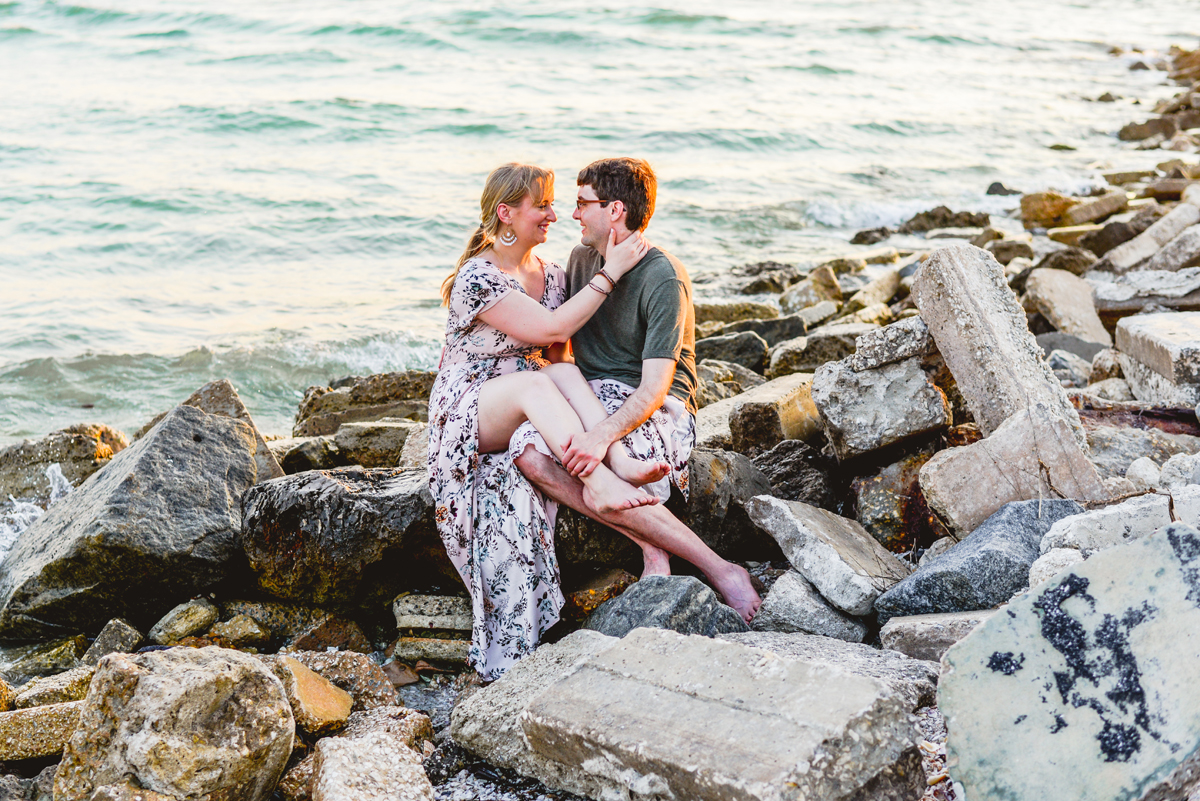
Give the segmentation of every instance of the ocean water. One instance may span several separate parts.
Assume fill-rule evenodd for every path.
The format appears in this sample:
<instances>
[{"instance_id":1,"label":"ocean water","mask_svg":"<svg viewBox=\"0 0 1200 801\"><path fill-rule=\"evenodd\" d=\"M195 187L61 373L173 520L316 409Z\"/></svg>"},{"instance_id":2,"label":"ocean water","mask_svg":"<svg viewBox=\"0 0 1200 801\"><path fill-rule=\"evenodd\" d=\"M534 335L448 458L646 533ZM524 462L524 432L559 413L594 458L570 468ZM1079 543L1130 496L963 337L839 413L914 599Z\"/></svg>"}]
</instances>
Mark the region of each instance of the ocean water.
<instances>
[{"instance_id":1,"label":"ocean water","mask_svg":"<svg viewBox=\"0 0 1200 801\"><path fill-rule=\"evenodd\" d=\"M434 3L182 0L0 1L0 444L86 420L133 430L213 377L231 377L265 433L287 433L303 387L346 375L435 365L444 321L437 289L477 221L479 191L488 170L507 160L529 160L557 170L560 218L541 254L563 260L578 237L570 214L575 172L593 158L625 154L648 158L660 175L659 205L650 234L700 274L766 258L799 264L842 252L857 228L896 223L933 204L1005 214L1017 200L983 194L995 179L1022 190L1086 188L1103 168L1141 168L1164 158L1117 142L1114 131L1174 91L1161 72L1127 69L1141 54L1109 55L1111 46L1161 51L1173 43L1196 47L1200 18L1175 0L993 0L845 0L556 3L449 0ZM1115 104L1090 101L1107 90L1125 98Z\"/></svg>"}]
</instances>

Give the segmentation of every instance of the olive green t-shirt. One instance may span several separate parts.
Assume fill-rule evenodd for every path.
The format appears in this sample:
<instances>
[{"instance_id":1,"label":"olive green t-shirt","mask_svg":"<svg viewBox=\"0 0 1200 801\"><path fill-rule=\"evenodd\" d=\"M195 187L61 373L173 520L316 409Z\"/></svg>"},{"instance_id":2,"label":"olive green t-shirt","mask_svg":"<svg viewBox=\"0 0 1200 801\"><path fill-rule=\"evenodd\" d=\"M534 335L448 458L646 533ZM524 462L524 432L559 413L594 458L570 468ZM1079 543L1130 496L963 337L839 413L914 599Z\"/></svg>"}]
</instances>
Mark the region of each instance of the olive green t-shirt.
<instances>
[{"instance_id":1,"label":"olive green t-shirt","mask_svg":"<svg viewBox=\"0 0 1200 801\"><path fill-rule=\"evenodd\" d=\"M634 387L640 384L644 359L673 359L677 363L670 394L683 401L692 415L697 412L694 399L697 383L695 361L695 318L690 280L684 266L673 256L658 248L652 248L635 267L622 277L600 308L571 339L576 364L587 379L612 378ZM593 292L585 286L604 264L601 255L589 246L579 245L571 252L566 271L568 294L572 296L581 291ZM608 283L602 276L596 283L607 288Z\"/></svg>"}]
</instances>

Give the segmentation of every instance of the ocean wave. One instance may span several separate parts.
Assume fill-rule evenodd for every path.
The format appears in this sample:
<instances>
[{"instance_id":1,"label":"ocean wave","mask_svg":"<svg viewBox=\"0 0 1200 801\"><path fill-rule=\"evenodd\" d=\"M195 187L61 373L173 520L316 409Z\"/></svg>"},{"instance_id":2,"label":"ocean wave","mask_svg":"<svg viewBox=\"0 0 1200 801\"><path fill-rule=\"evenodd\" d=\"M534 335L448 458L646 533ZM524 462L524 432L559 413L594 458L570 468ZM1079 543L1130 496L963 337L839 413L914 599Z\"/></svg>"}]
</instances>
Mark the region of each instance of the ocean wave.
<instances>
[{"instance_id":1,"label":"ocean wave","mask_svg":"<svg viewBox=\"0 0 1200 801\"><path fill-rule=\"evenodd\" d=\"M20 37L44 35L40 32L28 27L22 26L15 26L17 27L0 28L0 40L5 39L11 39Z\"/></svg>"},{"instance_id":2,"label":"ocean wave","mask_svg":"<svg viewBox=\"0 0 1200 801\"><path fill-rule=\"evenodd\" d=\"M682 146L708 148L715 147L725 150L742 151L795 151L815 149L822 149L822 143L807 134L788 131L745 130L727 129L708 129L683 131L653 131L641 135L642 142L660 147L675 147Z\"/></svg>"},{"instance_id":3,"label":"ocean wave","mask_svg":"<svg viewBox=\"0 0 1200 801\"><path fill-rule=\"evenodd\" d=\"M235 111L214 108L187 106L178 106L178 111L204 121L208 130L231 133L253 133L295 130L305 130L318 129L323 126L311 121L283 114L251 110Z\"/></svg>"},{"instance_id":4,"label":"ocean wave","mask_svg":"<svg viewBox=\"0 0 1200 801\"><path fill-rule=\"evenodd\" d=\"M851 75L856 74L854 70L846 68L836 68L817 63L807 65L778 65L771 68L775 70L794 71L826 76L843 75Z\"/></svg>"},{"instance_id":5,"label":"ocean wave","mask_svg":"<svg viewBox=\"0 0 1200 801\"><path fill-rule=\"evenodd\" d=\"M222 58L211 58L200 61L201 64L276 65L347 63L348 59L330 51L322 49L311 48L303 50L267 53L254 53Z\"/></svg>"},{"instance_id":6,"label":"ocean wave","mask_svg":"<svg viewBox=\"0 0 1200 801\"><path fill-rule=\"evenodd\" d=\"M131 34L129 38L137 39L154 38L171 38L171 39L188 37L193 34L183 29L173 29L166 31L160 31L146 32Z\"/></svg>"}]
</instances>

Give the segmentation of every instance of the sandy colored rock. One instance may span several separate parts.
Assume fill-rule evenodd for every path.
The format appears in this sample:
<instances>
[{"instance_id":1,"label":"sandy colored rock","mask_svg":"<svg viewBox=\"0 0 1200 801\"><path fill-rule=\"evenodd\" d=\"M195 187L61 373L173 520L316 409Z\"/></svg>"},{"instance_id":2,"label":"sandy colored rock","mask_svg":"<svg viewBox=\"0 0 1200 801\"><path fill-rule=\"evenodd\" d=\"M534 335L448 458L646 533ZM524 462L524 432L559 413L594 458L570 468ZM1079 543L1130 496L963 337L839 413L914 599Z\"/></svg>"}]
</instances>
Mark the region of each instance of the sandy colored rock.
<instances>
[{"instance_id":1,"label":"sandy colored rock","mask_svg":"<svg viewBox=\"0 0 1200 801\"><path fill-rule=\"evenodd\" d=\"M778 316L778 310L770 304L745 301L717 301L713 302L698 302L694 304L695 308L696 324L700 324L711 321L728 323L746 319L766 319Z\"/></svg>"},{"instance_id":2,"label":"sandy colored rock","mask_svg":"<svg viewBox=\"0 0 1200 801\"><path fill-rule=\"evenodd\" d=\"M1138 360L1124 353L1119 353L1118 358L1122 372L1133 396L1139 401L1156 405L1179 408L1184 407L1193 407L1200 403L1200 383L1184 382L1175 382Z\"/></svg>"},{"instance_id":3,"label":"sandy colored rock","mask_svg":"<svg viewBox=\"0 0 1200 801\"><path fill-rule=\"evenodd\" d=\"M83 700L86 695L95 670L94 666L82 665L67 671L50 676L34 678L21 687L11 705L19 709Z\"/></svg>"},{"instance_id":4,"label":"sandy colored rock","mask_svg":"<svg viewBox=\"0 0 1200 801\"><path fill-rule=\"evenodd\" d=\"M1178 206L1137 236L1109 251L1101 261L1101 266L1117 273L1122 273L1155 255L1160 249L1186 229L1200 222L1200 209L1190 204L1185 203Z\"/></svg>"},{"instance_id":5,"label":"sandy colored rock","mask_svg":"<svg viewBox=\"0 0 1200 801\"><path fill-rule=\"evenodd\" d=\"M864 286L847 299L842 309L843 315L852 314L877 304L888 304L900 288L900 276L898 270L887 270L881 275Z\"/></svg>"},{"instance_id":6,"label":"sandy colored rock","mask_svg":"<svg viewBox=\"0 0 1200 801\"><path fill-rule=\"evenodd\" d=\"M838 323L815 328L806 336L780 343L771 349L766 376L771 379L799 372L811 373L820 365L845 358L853 354L859 337L878 328L878 325L863 323Z\"/></svg>"},{"instance_id":7,"label":"sandy colored rock","mask_svg":"<svg viewBox=\"0 0 1200 801\"><path fill-rule=\"evenodd\" d=\"M178 605L152 627L148 635L151 640L160 645L170 645L186 637L207 631L219 618L219 609L205 598L199 598Z\"/></svg>"},{"instance_id":8,"label":"sandy colored rock","mask_svg":"<svg viewBox=\"0 0 1200 801\"><path fill-rule=\"evenodd\" d=\"M1118 322L1116 331L1117 347L1120 352L1134 359L1174 383L1200 383L1200 312L1177 312L1170 313L1142 314L1124 318Z\"/></svg>"},{"instance_id":9,"label":"sandy colored rock","mask_svg":"<svg viewBox=\"0 0 1200 801\"><path fill-rule=\"evenodd\" d=\"M820 419L812 398L812 374L795 373L768 381L735 397L731 406L729 421L732 450L744 453L753 448L768 449L786 439L808 440L820 434Z\"/></svg>"},{"instance_id":10,"label":"sandy colored rock","mask_svg":"<svg viewBox=\"0 0 1200 801\"><path fill-rule=\"evenodd\" d=\"M1051 228L1059 226L1068 211L1079 204L1079 200L1053 192L1041 192L1024 195L1021 199L1020 205L1022 220L1026 229L1043 228Z\"/></svg>"},{"instance_id":11,"label":"sandy colored rock","mask_svg":"<svg viewBox=\"0 0 1200 801\"><path fill-rule=\"evenodd\" d=\"M825 301L830 301L840 304L843 297L843 291L833 270L825 265L814 269L802 280L788 288L780 297L780 305L785 314L795 313Z\"/></svg>"},{"instance_id":12,"label":"sandy colored rock","mask_svg":"<svg viewBox=\"0 0 1200 801\"><path fill-rule=\"evenodd\" d=\"M314 436L334 434L342 423L378 420L388 417L414 419L424 422L427 418L427 403L436 375L435 371L410 370L348 379L337 387L308 387L298 409L293 436Z\"/></svg>"},{"instance_id":13,"label":"sandy colored rock","mask_svg":"<svg viewBox=\"0 0 1200 801\"><path fill-rule=\"evenodd\" d=\"M195 407L209 414L240 420L251 428L256 441L254 456L257 467L257 480L261 482L284 476L284 471L269 448L234 386L228 379L221 379L207 383L182 402L182 405ZM156 420L140 433L146 431L158 421Z\"/></svg>"},{"instance_id":14,"label":"sandy colored rock","mask_svg":"<svg viewBox=\"0 0 1200 801\"><path fill-rule=\"evenodd\" d=\"M51 756L62 753L65 745L74 732L82 711L83 701L75 701L0 713L0 760L17 760Z\"/></svg>"},{"instance_id":15,"label":"sandy colored rock","mask_svg":"<svg viewBox=\"0 0 1200 801\"><path fill-rule=\"evenodd\" d=\"M295 659L351 695L354 701L352 709L354 713L372 710L382 707L387 708L395 707L399 702L395 689L378 664L368 655L351 651L312 651L298 650L288 652L287 656Z\"/></svg>"},{"instance_id":16,"label":"sandy colored rock","mask_svg":"<svg viewBox=\"0 0 1200 801\"><path fill-rule=\"evenodd\" d=\"M227 621L214 623L205 636L217 638L239 648L250 646L254 647L266 645L272 639L270 630L248 615L237 615Z\"/></svg>"},{"instance_id":17,"label":"sandy colored rock","mask_svg":"<svg viewBox=\"0 0 1200 801\"><path fill-rule=\"evenodd\" d=\"M429 427L427 423L421 423L419 428L412 429L405 440L396 466L401 469L408 470L422 470L427 469L429 434Z\"/></svg>"},{"instance_id":18,"label":"sandy colored rock","mask_svg":"<svg viewBox=\"0 0 1200 801\"><path fill-rule=\"evenodd\" d=\"M438 596L415 594L406 594L396 598L391 606L399 629L444 629L466 631L471 631L473 621L470 602L468 598L457 596Z\"/></svg>"},{"instance_id":19,"label":"sandy colored rock","mask_svg":"<svg viewBox=\"0 0 1200 801\"><path fill-rule=\"evenodd\" d=\"M80 660L85 664L95 666L102 657L110 653L119 652L127 653L134 651L143 639L143 635L131 624L115 617L106 624Z\"/></svg>"},{"instance_id":20,"label":"sandy colored rock","mask_svg":"<svg viewBox=\"0 0 1200 801\"><path fill-rule=\"evenodd\" d=\"M950 647L968 635L979 625L995 614L994 610L973 611L929 614L890 618L880 630L880 641L883 648L897 651L915 659L938 661Z\"/></svg>"},{"instance_id":21,"label":"sandy colored rock","mask_svg":"<svg viewBox=\"0 0 1200 801\"><path fill-rule=\"evenodd\" d=\"M421 660L452 663L457 664L466 662L470 647L470 639L446 639L427 637L401 636L390 647L392 655L399 661L411 663Z\"/></svg>"},{"instance_id":22,"label":"sandy colored rock","mask_svg":"<svg viewBox=\"0 0 1200 801\"><path fill-rule=\"evenodd\" d=\"M408 435L423 428L426 424L411 420L386 418L379 421L343 423L333 436L333 442L345 463L356 464L369 468L398 466Z\"/></svg>"},{"instance_id":23,"label":"sandy colored rock","mask_svg":"<svg viewBox=\"0 0 1200 801\"><path fill-rule=\"evenodd\" d=\"M1101 322L1092 299L1092 288L1086 281L1064 270L1040 268L1031 273L1026 284L1027 299L1058 331L1076 336L1108 347L1112 346L1112 338Z\"/></svg>"},{"instance_id":24,"label":"sandy colored rock","mask_svg":"<svg viewBox=\"0 0 1200 801\"><path fill-rule=\"evenodd\" d=\"M320 736L341 729L349 716L354 702L350 695L290 656L279 656L265 660L282 683L297 726L311 735Z\"/></svg>"},{"instance_id":25,"label":"sandy colored rock","mask_svg":"<svg viewBox=\"0 0 1200 801\"><path fill-rule=\"evenodd\" d=\"M1126 193L1122 190L1113 190L1099 197L1086 200L1068 209L1062 216L1062 224L1068 226L1076 226L1104 219L1115 214L1122 212L1128 207L1128 199Z\"/></svg>"},{"instance_id":26,"label":"sandy colored rock","mask_svg":"<svg viewBox=\"0 0 1200 801\"><path fill-rule=\"evenodd\" d=\"M316 743L311 798L316 801L434 801L433 788L423 769L420 755L384 731L353 738L325 738Z\"/></svg>"}]
</instances>

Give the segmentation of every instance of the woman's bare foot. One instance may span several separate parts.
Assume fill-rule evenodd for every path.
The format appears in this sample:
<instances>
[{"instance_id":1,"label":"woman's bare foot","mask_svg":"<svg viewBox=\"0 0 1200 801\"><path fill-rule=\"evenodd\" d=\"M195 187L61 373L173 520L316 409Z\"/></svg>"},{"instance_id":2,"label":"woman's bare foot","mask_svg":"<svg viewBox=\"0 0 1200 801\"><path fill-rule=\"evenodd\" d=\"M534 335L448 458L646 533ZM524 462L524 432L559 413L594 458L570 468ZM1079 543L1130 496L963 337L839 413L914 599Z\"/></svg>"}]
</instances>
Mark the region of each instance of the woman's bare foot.
<instances>
[{"instance_id":1,"label":"woman's bare foot","mask_svg":"<svg viewBox=\"0 0 1200 801\"><path fill-rule=\"evenodd\" d=\"M657 462L642 461L626 455L609 457L610 468L618 477L634 486L640 486L656 482L668 475L670 471L670 464L661 461Z\"/></svg>"},{"instance_id":2,"label":"woman's bare foot","mask_svg":"<svg viewBox=\"0 0 1200 801\"><path fill-rule=\"evenodd\" d=\"M584 485L582 492L584 501L593 511L602 514L644 506L658 504L660 499L620 479L610 470L603 468L594 472L583 481Z\"/></svg>"},{"instance_id":3,"label":"woman's bare foot","mask_svg":"<svg viewBox=\"0 0 1200 801\"><path fill-rule=\"evenodd\" d=\"M642 544L644 568L641 578L657 575L666 576L671 575L670 564L670 554L660 548L647 544Z\"/></svg>"},{"instance_id":4,"label":"woman's bare foot","mask_svg":"<svg viewBox=\"0 0 1200 801\"><path fill-rule=\"evenodd\" d=\"M709 575L710 579L721 594L727 604L740 614L745 622L749 624L757 613L762 601L753 587L749 573L741 566L727 562L720 575Z\"/></svg>"}]
</instances>

